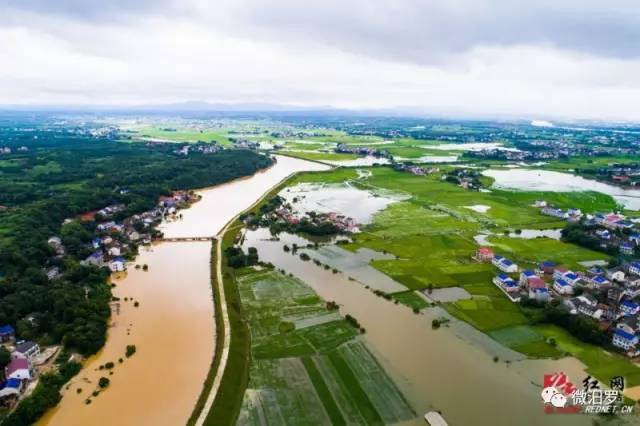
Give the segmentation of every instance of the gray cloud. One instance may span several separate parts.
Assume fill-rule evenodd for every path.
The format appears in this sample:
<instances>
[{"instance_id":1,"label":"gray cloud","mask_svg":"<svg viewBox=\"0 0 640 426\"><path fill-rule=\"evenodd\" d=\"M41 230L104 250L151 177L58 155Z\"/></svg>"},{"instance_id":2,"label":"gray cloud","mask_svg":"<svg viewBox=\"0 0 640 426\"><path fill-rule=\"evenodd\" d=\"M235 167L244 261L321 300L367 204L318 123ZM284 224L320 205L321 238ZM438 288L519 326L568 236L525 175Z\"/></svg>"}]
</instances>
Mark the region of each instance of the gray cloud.
<instances>
[{"instance_id":1,"label":"gray cloud","mask_svg":"<svg viewBox=\"0 0 640 426\"><path fill-rule=\"evenodd\" d=\"M544 44L568 50L600 56L622 58L636 58L640 56L640 8L635 0L608 1L594 0L535 1L455 0L441 1L435 0L413 1L409 0L369 1L310 1L283 0L274 2L251 1L239 2L235 9L237 21L243 22L242 30L285 40L295 39L336 46L350 52L418 63L438 62L449 55L463 53L481 45L510 46L521 44Z\"/></svg>"},{"instance_id":2,"label":"gray cloud","mask_svg":"<svg viewBox=\"0 0 640 426\"><path fill-rule=\"evenodd\" d=\"M237 36L266 38L274 42L306 44L311 48L317 45L328 45L348 52L390 60L424 64L438 63L481 46L504 46L540 44L591 55L619 58L640 58L640 9L636 0L558 0L512 1L482 0L307 0L217 0L111 0L105 1L83 0L0 0L0 10L7 8L17 11L89 21L106 21L131 20L143 16L186 17L211 28L220 27Z\"/></svg>"}]
</instances>

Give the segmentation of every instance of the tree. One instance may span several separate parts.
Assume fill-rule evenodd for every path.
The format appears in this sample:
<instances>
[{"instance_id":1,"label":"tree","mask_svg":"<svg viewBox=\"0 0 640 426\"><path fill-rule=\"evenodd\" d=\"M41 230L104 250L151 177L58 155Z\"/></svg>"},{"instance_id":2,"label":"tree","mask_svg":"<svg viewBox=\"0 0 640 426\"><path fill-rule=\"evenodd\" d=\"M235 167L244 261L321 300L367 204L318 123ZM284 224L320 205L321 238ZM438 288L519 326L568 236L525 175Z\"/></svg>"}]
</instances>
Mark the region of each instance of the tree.
<instances>
[{"instance_id":1,"label":"tree","mask_svg":"<svg viewBox=\"0 0 640 426\"><path fill-rule=\"evenodd\" d=\"M11 357L10 353L4 346L0 347L0 371L4 371L4 368L10 363L11 359Z\"/></svg>"},{"instance_id":2,"label":"tree","mask_svg":"<svg viewBox=\"0 0 640 426\"><path fill-rule=\"evenodd\" d=\"M110 382L110 379L106 377L100 377L98 384L101 389L103 389L109 386Z\"/></svg>"}]
</instances>

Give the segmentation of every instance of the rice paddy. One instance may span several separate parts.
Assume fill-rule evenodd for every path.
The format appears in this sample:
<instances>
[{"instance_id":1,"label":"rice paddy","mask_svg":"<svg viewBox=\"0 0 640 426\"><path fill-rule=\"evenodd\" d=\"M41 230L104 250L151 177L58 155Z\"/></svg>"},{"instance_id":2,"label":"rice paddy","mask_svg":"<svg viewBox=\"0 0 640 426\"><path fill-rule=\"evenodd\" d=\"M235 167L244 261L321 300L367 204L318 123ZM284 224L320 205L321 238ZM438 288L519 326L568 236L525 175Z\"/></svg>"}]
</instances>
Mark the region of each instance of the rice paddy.
<instances>
[{"instance_id":1,"label":"rice paddy","mask_svg":"<svg viewBox=\"0 0 640 426\"><path fill-rule=\"evenodd\" d=\"M359 331L334 310L330 310L311 288L299 280L270 269L258 270L247 268L238 273L237 283L251 334L251 349L252 357L249 385L245 393L238 425L294 424L298 425L389 424L415 418L415 414L398 389L359 337Z\"/></svg>"}]
</instances>

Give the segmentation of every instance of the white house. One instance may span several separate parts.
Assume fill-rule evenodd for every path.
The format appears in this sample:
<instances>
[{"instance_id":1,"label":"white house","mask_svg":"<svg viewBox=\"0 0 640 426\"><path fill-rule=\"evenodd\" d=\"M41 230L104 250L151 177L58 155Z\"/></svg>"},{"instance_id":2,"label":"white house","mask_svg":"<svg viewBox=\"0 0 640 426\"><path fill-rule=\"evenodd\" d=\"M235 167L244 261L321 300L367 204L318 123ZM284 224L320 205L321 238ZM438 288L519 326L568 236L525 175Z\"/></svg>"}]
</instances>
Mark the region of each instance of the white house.
<instances>
[{"instance_id":1,"label":"white house","mask_svg":"<svg viewBox=\"0 0 640 426\"><path fill-rule=\"evenodd\" d=\"M18 397L22 390L23 385L23 381L19 379L14 378L10 378L2 383L0 386L0 399L8 397Z\"/></svg>"},{"instance_id":2,"label":"white house","mask_svg":"<svg viewBox=\"0 0 640 426\"><path fill-rule=\"evenodd\" d=\"M19 357L15 357L5 368L5 377L8 379L31 380L32 376L30 363L27 358Z\"/></svg>"},{"instance_id":3,"label":"white house","mask_svg":"<svg viewBox=\"0 0 640 426\"><path fill-rule=\"evenodd\" d=\"M126 262L124 258L122 257L116 257L109 263L109 267L112 272L120 272L125 271L126 267Z\"/></svg>"},{"instance_id":4,"label":"white house","mask_svg":"<svg viewBox=\"0 0 640 426\"><path fill-rule=\"evenodd\" d=\"M32 341L24 341L17 344L16 347L16 352L23 355L27 359L31 360L40 354L40 348L38 344Z\"/></svg>"},{"instance_id":5,"label":"white house","mask_svg":"<svg viewBox=\"0 0 640 426\"><path fill-rule=\"evenodd\" d=\"M628 300L624 300L626 301L621 302L619 306L620 312L621 315L626 316L630 316L638 314L640 311L640 305Z\"/></svg>"},{"instance_id":6,"label":"white house","mask_svg":"<svg viewBox=\"0 0 640 426\"><path fill-rule=\"evenodd\" d=\"M613 345L622 349L628 352L636 353L636 346L638 343L638 338L635 334L631 334L619 328L617 328L614 332L612 341Z\"/></svg>"},{"instance_id":7,"label":"white house","mask_svg":"<svg viewBox=\"0 0 640 426\"><path fill-rule=\"evenodd\" d=\"M120 256L121 254L121 252L120 247L116 246L114 246L109 248L108 252L110 256Z\"/></svg>"},{"instance_id":8,"label":"white house","mask_svg":"<svg viewBox=\"0 0 640 426\"><path fill-rule=\"evenodd\" d=\"M492 260L492 264L504 272L509 273L513 273L518 271L518 265L500 255L495 255Z\"/></svg>"},{"instance_id":9,"label":"white house","mask_svg":"<svg viewBox=\"0 0 640 426\"><path fill-rule=\"evenodd\" d=\"M567 282L564 279L560 278L561 279L556 279L554 282L553 287L556 292L561 295L568 295L573 294L573 287Z\"/></svg>"}]
</instances>

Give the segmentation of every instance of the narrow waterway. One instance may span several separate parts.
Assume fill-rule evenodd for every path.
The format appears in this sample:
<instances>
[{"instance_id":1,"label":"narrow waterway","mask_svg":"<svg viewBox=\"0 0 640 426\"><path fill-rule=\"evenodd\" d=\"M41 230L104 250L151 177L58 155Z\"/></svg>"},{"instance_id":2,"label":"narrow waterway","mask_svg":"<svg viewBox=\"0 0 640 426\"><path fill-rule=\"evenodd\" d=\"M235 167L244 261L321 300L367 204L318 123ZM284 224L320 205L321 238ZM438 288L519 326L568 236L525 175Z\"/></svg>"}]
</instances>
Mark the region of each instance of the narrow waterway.
<instances>
[{"instance_id":1,"label":"narrow waterway","mask_svg":"<svg viewBox=\"0 0 640 426\"><path fill-rule=\"evenodd\" d=\"M128 273L113 278L113 295L121 299L112 308L113 314L106 344L102 351L86 361L83 370L64 388L62 401L40 421L42 425L61 426L117 424L122 425L176 425L185 424L201 391L213 355L214 345L213 305L210 284L210 258L211 244L207 242L179 242L175 243L161 243L142 250L135 263L128 265ZM272 187L293 172L328 169L325 165L287 157L278 157L278 162L272 167L253 176L199 191L203 198L189 209L182 212L183 219L163 224L162 229L167 237L211 236L217 234L224 225L236 215L250 206ZM108 377L111 382L108 388L96 397L91 396L100 377ZM126 345L135 345L138 351L129 358L125 357ZM99 366L114 362L113 374ZM135 269L134 264L147 264L150 270ZM85 403L90 396L91 404Z\"/></svg>"},{"instance_id":2,"label":"narrow waterway","mask_svg":"<svg viewBox=\"0 0 640 426\"><path fill-rule=\"evenodd\" d=\"M283 244L305 246L308 242L296 236L281 234L280 241L269 240L268 230L248 231L243 245L256 247L261 259L305 281L325 300L338 302L342 315L353 315L367 331L364 338L417 411L440 410L450 425L560 425L589 424L592 420L580 415L545 415L540 394L543 375L563 371L577 382L584 377L583 365L574 358L533 361L503 347L466 324L454 320L450 326L433 331L430 320L444 313L437 308L428 310L425 314L416 315L407 307L395 304L374 294L361 283L349 280L349 272L335 274L283 250ZM501 361L495 362L493 356L498 356Z\"/></svg>"}]
</instances>

